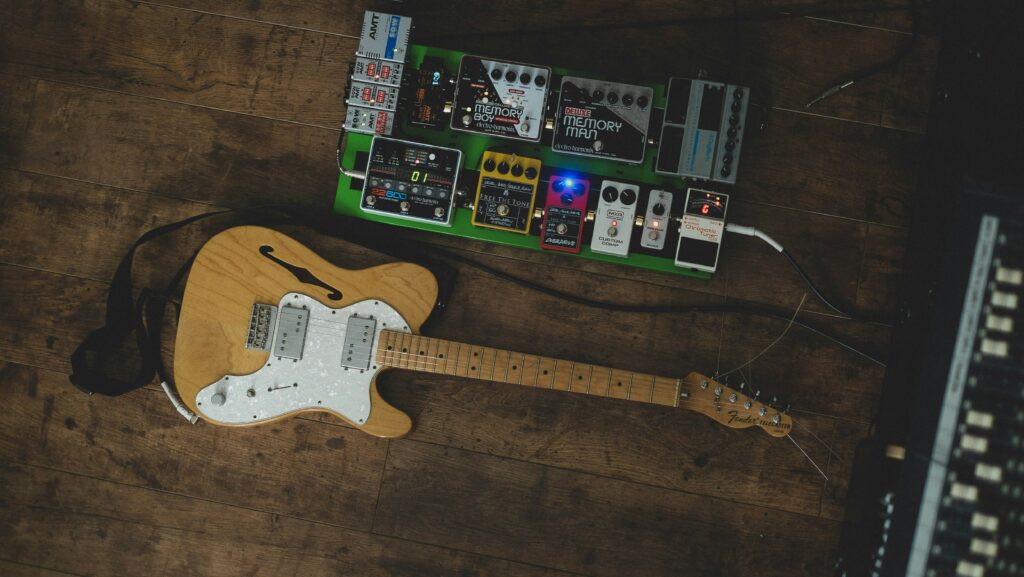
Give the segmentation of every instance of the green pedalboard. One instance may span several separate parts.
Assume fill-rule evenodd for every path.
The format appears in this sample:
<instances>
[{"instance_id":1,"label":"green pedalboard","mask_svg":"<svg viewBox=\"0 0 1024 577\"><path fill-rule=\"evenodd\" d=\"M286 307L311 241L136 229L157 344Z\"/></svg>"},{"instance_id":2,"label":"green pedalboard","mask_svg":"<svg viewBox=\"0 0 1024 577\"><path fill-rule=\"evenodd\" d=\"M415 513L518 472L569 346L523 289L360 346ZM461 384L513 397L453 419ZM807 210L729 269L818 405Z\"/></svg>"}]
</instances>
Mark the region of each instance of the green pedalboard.
<instances>
[{"instance_id":1,"label":"green pedalboard","mask_svg":"<svg viewBox=\"0 0 1024 577\"><path fill-rule=\"evenodd\" d=\"M592 210L600 194L602 180L635 183L644 196L652 190L677 191L676 197L682 198L686 188L679 176L658 174L655 169L658 146L648 145L641 164L628 164L592 156L571 155L552 151L550 125L538 142L497 137L457 130L414 126L408 122L402 106L408 102L407 88L403 86L402 95L390 137L437 147L453 148L461 151L461 168L456 185L456 201L449 222L432 222L427 219L397 218L387 213L363 209L363 180L342 174L339 179L334 206L334 212L376 222L522 248L528 250L550 252L541 248L540 230L541 218L534 218L528 231L503 230L499 227L474 225L474 211L470 206L477 197L477 188L485 153L489 151L539 160L542 167L536 180L535 206L539 209L546 205L549 177L553 174L590 180ZM710 273L677 266L674 262L676 238L669 238L661 250L644 248L635 240L643 231L632 222L622 224L635 238L627 256L596 253L590 247L593 223L586 223L577 252L549 251L557 254L705 279L711 278ZM459 70L464 54L460 52L410 44L405 58L406 78L410 77L408 70L420 70L426 58L436 67L439 61L453 74ZM374 135L349 131L340 161L345 169L360 172L365 169ZM659 119L665 107L665 89L663 85L651 84L654 93L650 99L651 110ZM569 76L596 76L552 67L551 72L554 78ZM643 216L645 204L641 204L636 215Z\"/></svg>"}]
</instances>

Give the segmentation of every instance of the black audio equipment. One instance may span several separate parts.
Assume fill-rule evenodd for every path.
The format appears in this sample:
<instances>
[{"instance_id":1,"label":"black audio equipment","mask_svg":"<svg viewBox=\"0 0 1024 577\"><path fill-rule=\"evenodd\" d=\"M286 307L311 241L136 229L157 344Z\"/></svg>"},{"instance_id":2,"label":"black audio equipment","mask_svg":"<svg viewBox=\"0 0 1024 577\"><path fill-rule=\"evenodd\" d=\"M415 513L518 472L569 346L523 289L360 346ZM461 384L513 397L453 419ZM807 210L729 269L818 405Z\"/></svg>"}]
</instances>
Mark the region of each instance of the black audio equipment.
<instances>
[{"instance_id":1,"label":"black audio equipment","mask_svg":"<svg viewBox=\"0 0 1024 577\"><path fill-rule=\"evenodd\" d=\"M372 141L360 208L366 212L386 213L396 217L414 219L442 224L450 224L457 178L461 160L460 150L427 145L401 140L377 136Z\"/></svg>"}]
</instances>

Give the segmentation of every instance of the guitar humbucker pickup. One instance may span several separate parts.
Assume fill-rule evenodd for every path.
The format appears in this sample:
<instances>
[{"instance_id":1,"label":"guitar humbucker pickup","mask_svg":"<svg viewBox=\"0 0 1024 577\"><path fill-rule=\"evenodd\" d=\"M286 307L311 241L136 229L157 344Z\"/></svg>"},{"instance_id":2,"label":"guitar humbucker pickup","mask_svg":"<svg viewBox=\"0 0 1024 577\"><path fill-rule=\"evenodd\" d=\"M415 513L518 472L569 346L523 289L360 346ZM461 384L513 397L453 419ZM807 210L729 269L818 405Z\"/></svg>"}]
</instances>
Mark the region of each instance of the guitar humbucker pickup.
<instances>
[{"instance_id":1,"label":"guitar humbucker pickup","mask_svg":"<svg viewBox=\"0 0 1024 577\"><path fill-rule=\"evenodd\" d=\"M307 330L309 313L308 309L289 306L285 305L279 310L276 337L272 354L282 358L301 360Z\"/></svg>"},{"instance_id":2,"label":"guitar humbucker pickup","mask_svg":"<svg viewBox=\"0 0 1024 577\"><path fill-rule=\"evenodd\" d=\"M369 368L376 326L376 320L372 318L360 317L354 315L348 318L344 341L341 366L362 371Z\"/></svg>"}]
</instances>

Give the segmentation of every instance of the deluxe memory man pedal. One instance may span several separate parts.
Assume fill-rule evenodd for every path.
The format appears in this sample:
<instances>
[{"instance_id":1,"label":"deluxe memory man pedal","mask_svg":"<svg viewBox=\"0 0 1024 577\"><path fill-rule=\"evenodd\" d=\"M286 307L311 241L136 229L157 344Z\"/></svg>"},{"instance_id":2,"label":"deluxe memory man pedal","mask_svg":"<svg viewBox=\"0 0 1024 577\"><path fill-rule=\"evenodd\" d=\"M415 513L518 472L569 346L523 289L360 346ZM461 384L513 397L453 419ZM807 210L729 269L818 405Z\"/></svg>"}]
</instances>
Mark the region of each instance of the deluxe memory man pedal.
<instances>
[{"instance_id":1,"label":"deluxe memory man pedal","mask_svg":"<svg viewBox=\"0 0 1024 577\"><path fill-rule=\"evenodd\" d=\"M372 140L360 208L366 212L383 213L393 217L417 220L450 226L456 182L461 160L461 152L457 149L439 147L379 136L375 136Z\"/></svg>"},{"instance_id":2,"label":"deluxe memory man pedal","mask_svg":"<svg viewBox=\"0 0 1024 577\"><path fill-rule=\"evenodd\" d=\"M707 272L715 272L723 234L728 203L728 196L720 193L692 188L687 191L682 219L679 231L680 235L675 257L675 266Z\"/></svg>"},{"instance_id":3,"label":"deluxe memory man pedal","mask_svg":"<svg viewBox=\"0 0 1024 577\"><path fill-rule=\"evenodd\" d=\"M540 174L541 162L537 159L488 151L482 157L479 180L474 204L473 225L492 228L528 235L534 210L534 201Z\"/></svg>"},{"instance_id":4,"label":"deluxe memory man pedal","mask_svg":"<svg viewBox=\"0 0 1024 577\"><path fill-rule=\"evenodd\" d=\"M548 190L541 230L541 248L551 250L573 253L580 253L582 237L586 213L590 184L588 179L558 175L552 175L549 180Z\"/></svg>"},{"instance_id":5,"label":"deluxe memory man pedal","mask_svg":"<svg viewBox=\"0 0 1024 577\"><path fill-rule=\"evenodd\" d=\"M558 152L638 164L643 161L647 140L654 90L649 87L639 86L568 76L562 79L554 137L552 143L552 149Z\"/></svg>"}]
</instances>

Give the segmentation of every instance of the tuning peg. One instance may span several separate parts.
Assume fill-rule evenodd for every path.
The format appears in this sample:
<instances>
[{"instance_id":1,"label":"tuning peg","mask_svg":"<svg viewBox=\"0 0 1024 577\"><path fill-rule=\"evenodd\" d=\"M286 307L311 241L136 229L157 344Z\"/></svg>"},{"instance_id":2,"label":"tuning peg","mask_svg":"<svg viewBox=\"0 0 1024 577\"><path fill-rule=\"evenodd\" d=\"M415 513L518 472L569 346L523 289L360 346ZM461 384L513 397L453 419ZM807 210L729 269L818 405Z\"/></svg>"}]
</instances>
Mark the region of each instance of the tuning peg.
<instances>
[{"instance_id":1,"label":"tuning peg","mask_svg":"<svg viewBox=\"0 0 1024 577\"><path fill-rule=\"evenodd\" d=\"M778 402L778 400L777 396L773 395L770 400L768 404L769 407L773 407L773 409Z\"/></svg>"},{"instance_id":2,"label":"tuning peg","mask_svg":"<svg viewBox=\"0 0 1024 577\"><path fill-rule=\"evenodd\" d=\"M746 386L745 382L740 382L738 389L741 393L742 392L744 391Z\"/></svg>"},{"instance_id":3,"label":"tuning peg","mask_svg":"<svg viewBox=\"0 0 1024 577\"><path fill-rule=\"evenodd\" d=\"M787 414L789 414L792 405L791 403L787 403L784 408L783 407L782 413Z\"/></svg>"},{"instance_id":4,"label":"tuning peg","mask_svg":"<svg viewBox=\"0 0 1024 577\"><path fill-rule=\"evenodd\" d=\"M757 391L756 389L754 395L754 399L755 401L759 400L759 399L761 392L759 389Z\"/></svg>"}]
</instances>

